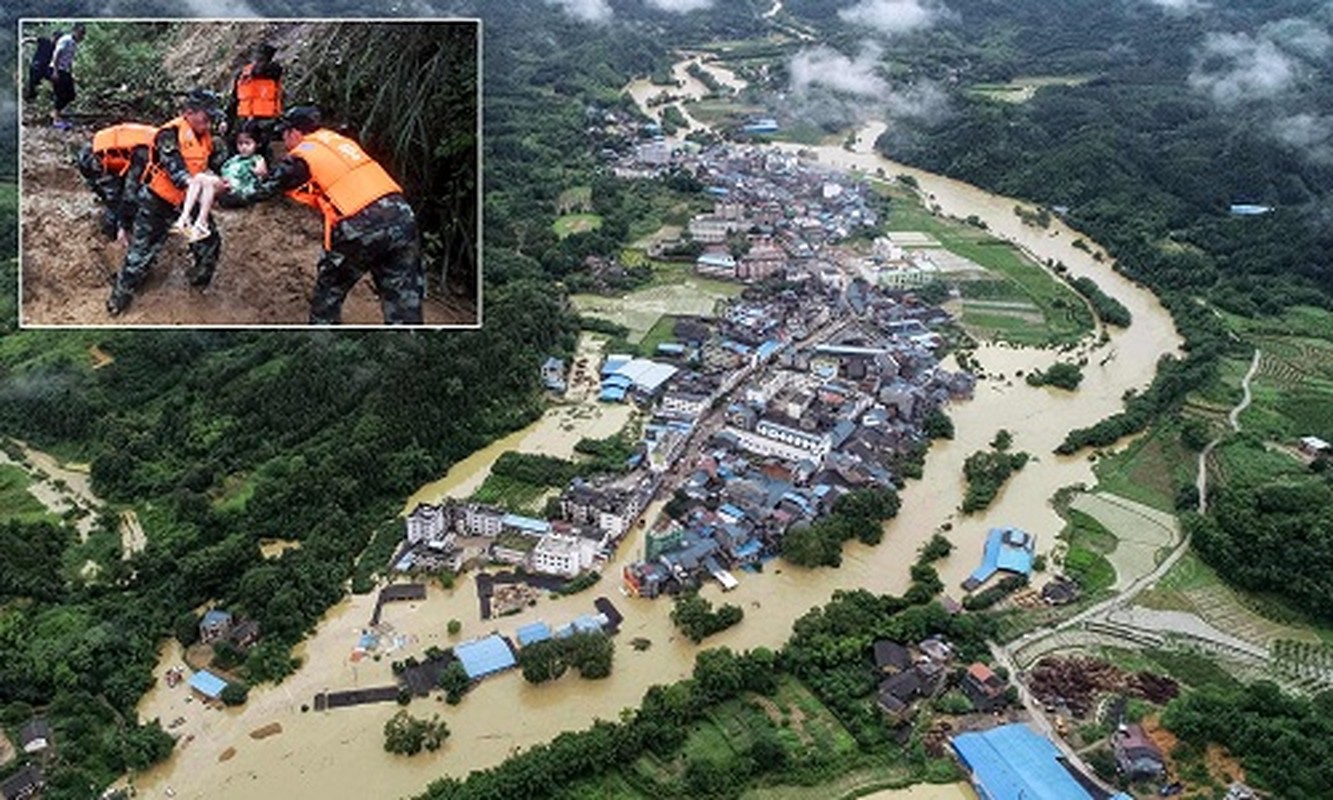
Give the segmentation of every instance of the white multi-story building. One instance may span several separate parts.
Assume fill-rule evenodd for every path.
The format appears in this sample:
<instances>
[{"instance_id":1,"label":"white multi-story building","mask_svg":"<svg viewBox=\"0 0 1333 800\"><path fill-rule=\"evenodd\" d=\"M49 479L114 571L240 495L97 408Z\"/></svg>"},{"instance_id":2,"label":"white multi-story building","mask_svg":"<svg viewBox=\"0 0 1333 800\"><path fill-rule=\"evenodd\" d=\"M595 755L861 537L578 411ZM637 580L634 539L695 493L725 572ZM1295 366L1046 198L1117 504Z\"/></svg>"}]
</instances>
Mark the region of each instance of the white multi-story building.
<instances>
[{"instance_id":1,"label":"white multi-story building","mask_svg":"<svg viewBox=\"0 0 1333 800\"><path fill-rule=\"evenodd\" d=\"M814 458L821 459L832 449L830 434L802 430L765 418L758 421L755 432L760 435L797 448Z\"/></svg>"},{"instance_id":2,"label":"white multi-story building","mask_svg":"<svg viewBox=\"0 0 1333 800\"><path fill-rule=\"evenodd\" d=\"M499 509L487 506L475 504L469 504L464 507L464 528L469 535L476 536L498 536L502 530L505 513Z\"/></svg>"},{"instance_id":3,"label":"white multi-story building","mask_svg":"<svg viewBox=\"0 0 1333 800\"><path fill-rule=\"evenodd\" d=\"M696 419L702 415L711 402L711 398L707 395L676 391L669 391L662 398L660 406L660 413L665 416L681 419Z\"/></svg>"},{"instance_id":4,"label":"white multi-story building","mask_svg":"<svg viewBox=\"0 0 1333 800\"><path fill-rule=\"evenodd\" d=\"M414 545L435 540L441 537L448 526L449 515L446 507L422 503L417 506L406 519L406 539L408 543Z\"/></svg>"},{"instance_id":5,"label":"white multi-story building","mask_svg":"<svg viewBox=\"0 0 1333 800\"><path fill-rule=\"evenodd\" d=\"M533 551L531 557L531 566L534 571L567 577L573 577L591 566L596 552L596 542L580 536L569 536L557 534L551 534L542 538Z\"/></svg>"}]
</instances>

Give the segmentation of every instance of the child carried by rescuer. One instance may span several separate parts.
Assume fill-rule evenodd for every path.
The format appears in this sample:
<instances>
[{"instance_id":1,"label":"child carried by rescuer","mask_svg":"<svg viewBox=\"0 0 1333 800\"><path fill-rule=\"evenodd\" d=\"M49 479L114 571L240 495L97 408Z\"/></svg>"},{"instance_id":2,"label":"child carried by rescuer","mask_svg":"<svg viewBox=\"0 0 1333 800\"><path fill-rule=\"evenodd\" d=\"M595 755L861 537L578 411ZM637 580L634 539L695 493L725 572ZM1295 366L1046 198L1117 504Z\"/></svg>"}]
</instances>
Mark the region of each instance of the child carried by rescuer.
<instances>
[{"instance_id":1,"label":"child carried by rescuer","mask_svg":"<svg viewBox=\"0 0 1333 800\"><path fill-rule=\"evenodd\" d=\"M216 196L223 195L223 207L231 205L240 206L245 205L260 179L267 174L267 166L262 156L257 152L261 145L262 133L258 124L250 120L238 131L235 142L237 153L224 162L218 175L206 171L198 173L191 178L179 217L171 230L188 237L191 242L200 241L211 234L207 221ZM192 213L197 205L198 215Z\"/></svg>"}]
</instances>

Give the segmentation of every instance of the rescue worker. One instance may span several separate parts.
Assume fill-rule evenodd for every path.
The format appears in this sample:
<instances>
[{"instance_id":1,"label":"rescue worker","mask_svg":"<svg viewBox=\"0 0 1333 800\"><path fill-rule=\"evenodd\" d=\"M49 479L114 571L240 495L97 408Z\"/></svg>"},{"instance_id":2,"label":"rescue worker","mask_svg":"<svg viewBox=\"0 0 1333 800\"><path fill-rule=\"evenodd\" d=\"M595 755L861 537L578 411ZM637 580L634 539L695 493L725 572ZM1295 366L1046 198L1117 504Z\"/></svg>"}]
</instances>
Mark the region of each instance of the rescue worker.
<instances>
[{"instance_id":1,"label":"rescue worker","mask_svg":"<svg viewBox=\"0 0 1333 800\"><path fill-rule=\"evenodd\" d=\"M421 324L424 285L419 238L414 213L394 179L352 139L322 127L320 111L312 106L298 106L287 111L278 123L287 154L259 184L252 197L258 202L282 193L321 212L324 224L324 251L319 261L309 320L311 324L339 324L344 297L366 271L370 271L386 324Z\"/></svg>"},{"instance_id":2,"label":"rescue worker","mask_svg":"<svg viewBox=\"0 0 1333 800\"><path fill-rule=\"evenodd\" d=\"M251 48L250 59L235 76L227 108L228 131L231 136L246 122L252 120L258 123L265 143L274 137L276 124L282 113L282 84L283 68L281 64L273 60L277 50L272 46L261 42ZM270 155L266 144L259 154L270 161Z\"/></svg>"},{"instance_id":3,"label":"rescue worker","mask_svg":"<svg viewBox=\"0 0 1333 800\"><path fill-rule=\"evenodd\" d=\"M130 305L135 291L146 277L169 234L170 227L176 220L191 177L206 169L218 169L226 156L226 147L216 145L210 131L216 116L220 116L217 96L210 91L195 89L185 98L181 115L162 125L155 133L138 198L138 205L130 234L129 248L106 305L108 314L117 316ZM206 220L211 231L209 236L188 245L194 262L186 275L191 285L202 288L210 283L221 252L221 238L211 220Z\"/></svg>"},{"instance_id":4,"label":"rescue worker","mask_svg":"<svg viewBox=\"0 0 1333 800\"><path fill-rule=\"evenodd\" d=\"M84 145L77 156L76 165L87 184L103 205L101 227L103 232L108 238L124 243L132 226L137 208L137 197L143 173L149 161L149 152L158 129L150 125L135 123L121 123L97 131L90 143Z\"/></svg>"}]
</instances>

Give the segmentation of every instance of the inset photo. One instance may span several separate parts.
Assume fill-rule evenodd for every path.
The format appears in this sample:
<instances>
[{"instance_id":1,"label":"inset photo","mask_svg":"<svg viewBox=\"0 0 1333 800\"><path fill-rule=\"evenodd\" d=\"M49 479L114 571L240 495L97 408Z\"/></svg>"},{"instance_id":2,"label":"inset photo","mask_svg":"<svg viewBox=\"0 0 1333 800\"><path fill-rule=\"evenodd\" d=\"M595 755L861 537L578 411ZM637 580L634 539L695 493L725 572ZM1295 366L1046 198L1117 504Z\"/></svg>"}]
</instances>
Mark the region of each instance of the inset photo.
<instances>
[{"instance_id":1,"label":"inset photo","mask_svg":"<svg viewBox=\"0 0 1333 800\"><path fill-rule=\"evenodd\" d=\"M476 20L24 20L18 24L21 45L19 314L21 327L194 327L417 326L471 329L481 324L480 135L480 23Z\"/></svg>"}]
</instances>

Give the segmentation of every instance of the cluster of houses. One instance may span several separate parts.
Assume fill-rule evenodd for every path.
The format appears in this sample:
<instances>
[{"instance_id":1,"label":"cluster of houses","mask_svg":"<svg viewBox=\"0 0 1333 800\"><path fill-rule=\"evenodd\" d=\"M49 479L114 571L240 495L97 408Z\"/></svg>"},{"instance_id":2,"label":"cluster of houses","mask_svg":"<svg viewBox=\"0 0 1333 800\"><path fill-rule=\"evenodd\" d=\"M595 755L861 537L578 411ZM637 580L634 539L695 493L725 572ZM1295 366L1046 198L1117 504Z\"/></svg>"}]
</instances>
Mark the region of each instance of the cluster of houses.
<instances>
[{"instance_id":1,"label":"cluster of houses","mask_svg":"<svg viewBox=\"0 0 1333 800\"><path fill-rule=\"evenodd\" d=\"M685 243L695 244L697 272L714 277L750 282L786 276L793 271L805 272L809 263L829 245L838 244L859 231L873 229L881 221L866 187L838 173L790 154L769 148L726 144L695 151L673 153L672 166L690 173L705 186L704 192L715 199L713 210L690 219L683 241L663 241L658 245L664 252L677 251Z\"/></svg>"},{"instance_id":2,"label":"cluster of houses","mask_svg":"<svg viewBox=\"0 0 1333 800\"><path fill-rule=\"evenodd\" d=\"M947 640L935 635L912 646L889 640L877 640L873 646L873 656L876 668L882 676L877 695L877 706L892 723L901 723L915 714L918 701L934 697L947 688L949 671L954 657L953 648ZM957 685L978 712L989 712L999 710L1008 704L1008 683L985 664L975 661L963 671Z\"/></svg>"},{"instance_id":3,"label":"cluster of houses","mask_svg":"<svg viewBox=\"0 0 1333 800\"><path fill-rule=\"evenodd\" d=\"M40 763L28 763L0 782L0 800L25 800L38 795L45 784L45 774ZM20 727L18 735L18 748L26 756L44 761L48 760L52 757L54 741L52 726L44 717L34 717Z\"/></svg>"},{"instance_id":4,"label":"cluster of houses","mask_svg":"<svg viewBox=\"0 0 1333 800\"><path fill-rule=\"evenodd\" d=\"M672 494L678 506L672 520L648 534L643 560L625 567L622 577L627 591L650 598L711 576L728 589L736 581L733 572L776 552L781 538L793 525L808 523L830 512L838 497L855 490L896 485L895 458L922 443L925 417L951 399L970 396L975 384L970 376L940 370L935 354L940 338L930 330L939 311L853 280L841 287L818 282L768 293L750 292L713 320L681 320L675 328L677 343L685 347L680 371L663 385L653 409L659 419L694 422L712 408L718 411L689 459L665 458L653 468L673 471Z\"/></svg>"},{"instance_id":5,"label":"cluster of houses","mask_svg":"<svg viewBox=\"0 0 1333 800\"><path fill-rule=\"evenodd\" d=\"M462 568L467 543L486 560L518 566L532 572L567 578L573 577L604 562L655 493L662 477L634 470L626 475L574 480L559 498L560 518L544 519L511 513L499 507L480 503L447 501L441 504L420 504L407 516L405 542L394 559L394 569L400 572Z\"/></svg>"}]
</instances>

